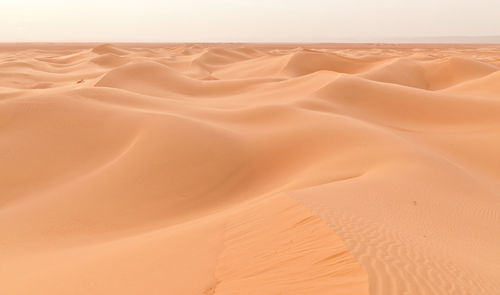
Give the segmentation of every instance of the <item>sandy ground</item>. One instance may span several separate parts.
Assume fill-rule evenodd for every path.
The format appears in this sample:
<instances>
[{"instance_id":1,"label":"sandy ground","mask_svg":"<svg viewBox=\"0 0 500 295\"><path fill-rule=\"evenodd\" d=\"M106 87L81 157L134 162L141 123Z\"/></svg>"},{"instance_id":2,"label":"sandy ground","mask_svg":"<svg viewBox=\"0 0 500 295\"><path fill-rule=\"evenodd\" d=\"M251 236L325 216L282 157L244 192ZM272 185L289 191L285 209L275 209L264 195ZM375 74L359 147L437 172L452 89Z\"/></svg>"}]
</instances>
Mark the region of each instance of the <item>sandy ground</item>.
<instances>
[{"instance_id":1,"label":"sandy ground","mask_svg":"<svg viewBox=\"0 0 500 295\"><path fill-rule=\"evenodd\" d=\"M483 294L500 295L500 47L445 46L416 48L405 46L374 46L303 48L284 46L227 46L56 45L30 46L3 44L0 49L0 295L131 294Z\"/></svg>"}]
</instances>

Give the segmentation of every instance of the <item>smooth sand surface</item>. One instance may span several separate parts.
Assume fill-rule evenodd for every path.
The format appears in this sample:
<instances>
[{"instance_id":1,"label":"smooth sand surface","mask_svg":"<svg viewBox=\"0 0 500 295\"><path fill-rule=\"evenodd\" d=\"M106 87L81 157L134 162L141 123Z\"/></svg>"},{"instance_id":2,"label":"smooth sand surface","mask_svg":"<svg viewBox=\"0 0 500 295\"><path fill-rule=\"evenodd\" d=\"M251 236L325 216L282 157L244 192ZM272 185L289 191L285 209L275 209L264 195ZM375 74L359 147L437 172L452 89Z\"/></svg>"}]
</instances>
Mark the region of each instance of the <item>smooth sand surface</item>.
<instances>
[{"instance_id":1,"label":"smooth sand surface","mask_svg":"<svg viewBox=\"0 0 500 295\"><path fill-rule=\"evenodd\" d=\"M0 46L0 295L124 294L396 294L500 294L500 48L494 46L471 48L456 46L413 48L407 46L339 48L325 46L321 49L244 45L125 46L97 45Z\"/></svg>"}]
</instances>

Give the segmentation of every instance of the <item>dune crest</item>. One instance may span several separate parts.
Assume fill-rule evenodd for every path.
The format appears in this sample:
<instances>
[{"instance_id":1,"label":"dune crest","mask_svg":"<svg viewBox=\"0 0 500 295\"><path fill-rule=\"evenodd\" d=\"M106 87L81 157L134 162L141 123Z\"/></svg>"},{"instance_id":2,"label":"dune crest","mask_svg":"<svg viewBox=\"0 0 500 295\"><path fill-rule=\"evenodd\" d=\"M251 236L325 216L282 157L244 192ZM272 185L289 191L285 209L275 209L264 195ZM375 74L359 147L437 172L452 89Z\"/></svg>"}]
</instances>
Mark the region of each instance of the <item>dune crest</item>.
<instances>
[{"instance_id":1,"label":"dune crest","mask_svg":"<svg viewBox=\"0 0 500 295\"><path fill-rule=\"evenodd\" d=\"M476 48L389 48L362 46L355 48L296 48L266 46L194 45L161 46L104 44L97 46L46 46L42 48L3 48L0 54L0 253L0 294L350 294L393 295L408 294L500 294L500 107L500 49L494 47Z\"/></svg>"}]
</instances>

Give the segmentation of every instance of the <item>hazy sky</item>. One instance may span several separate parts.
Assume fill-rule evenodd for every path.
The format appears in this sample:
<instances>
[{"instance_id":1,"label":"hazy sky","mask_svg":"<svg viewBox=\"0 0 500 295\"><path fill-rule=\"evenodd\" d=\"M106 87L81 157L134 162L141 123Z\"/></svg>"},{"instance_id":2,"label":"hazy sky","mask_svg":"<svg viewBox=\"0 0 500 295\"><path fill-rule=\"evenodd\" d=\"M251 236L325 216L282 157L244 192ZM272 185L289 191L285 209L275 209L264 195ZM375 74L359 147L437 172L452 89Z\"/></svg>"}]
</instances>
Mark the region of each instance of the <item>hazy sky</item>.
<instances>
[{"instance_id":1,"label":"hazy sky","mask_svg":"<svg viewBox=\"0 0 500 295\"><path fill-rule=\"evenodd\" d=\"M224 41L275 42L298 41L306 42L325 41L373 41L396 37L500 35L500 0L134 0L0 0L0 42L27 41L84 41L111 42L123 41L156 42L215 42Z\"/></svg>"}]
</instances>

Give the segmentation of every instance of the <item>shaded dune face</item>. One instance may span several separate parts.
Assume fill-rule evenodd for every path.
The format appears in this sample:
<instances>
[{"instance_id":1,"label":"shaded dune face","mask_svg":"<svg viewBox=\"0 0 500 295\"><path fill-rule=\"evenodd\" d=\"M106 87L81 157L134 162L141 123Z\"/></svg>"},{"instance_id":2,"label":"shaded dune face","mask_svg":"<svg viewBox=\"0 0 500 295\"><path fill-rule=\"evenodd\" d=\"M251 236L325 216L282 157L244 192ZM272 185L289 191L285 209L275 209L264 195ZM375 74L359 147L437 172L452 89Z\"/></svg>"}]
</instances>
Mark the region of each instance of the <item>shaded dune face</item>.
<instances>
[{"instance_id":1,"label":"shaded dune face","mask_svg":"<svg viewBox=\"0 0 500 295\"><path fill-rule=\"evenodd\" d=\"M500 85L500 50L492 47L469 49L385 49L381 48L327 49L178 46L170 48L145 48L105 44L94 48L2 50L0 57L0 294L396 294L500 294Z\"/></svg>"}]
</instances>

